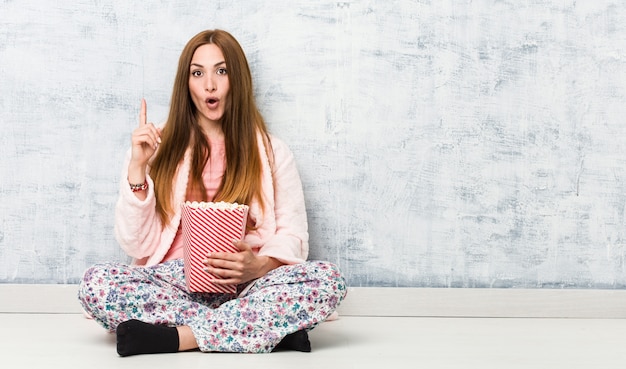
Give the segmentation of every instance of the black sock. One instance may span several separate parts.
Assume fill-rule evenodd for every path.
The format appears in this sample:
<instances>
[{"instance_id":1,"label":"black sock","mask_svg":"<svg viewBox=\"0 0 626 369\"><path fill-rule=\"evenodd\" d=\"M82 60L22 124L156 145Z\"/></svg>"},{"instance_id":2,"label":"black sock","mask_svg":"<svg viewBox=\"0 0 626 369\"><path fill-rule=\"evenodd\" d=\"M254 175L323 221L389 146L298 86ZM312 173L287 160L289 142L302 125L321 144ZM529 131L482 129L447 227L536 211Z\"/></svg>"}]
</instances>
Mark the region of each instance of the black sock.
<instances>
[{"instance_id":1,"label":"black sock","mask_svg":"<svg viewBox=\"0 0 626 369\"><path fill-rule=\"evenodd\" d=\"M170 353L177 352L179 347L179 341L178 332L175 327L169 327L162 325L157 325L146 323L132 319L124 322L118 325L116 332L117 338L117 351L120 356L127 356L140 354L161 353Z\"/></svg>"},{"instance_id":2,"label":"black sock","mask_svg":"<svg viewBox=\"0 0 626 369\"><path fill-rule=\"evenodd\" d=\"M305 330L300 330L284 337L281 341L272 351L291 350L303 352L311 352L311 347L307 331Z\"/></svg>"}]
</instances>

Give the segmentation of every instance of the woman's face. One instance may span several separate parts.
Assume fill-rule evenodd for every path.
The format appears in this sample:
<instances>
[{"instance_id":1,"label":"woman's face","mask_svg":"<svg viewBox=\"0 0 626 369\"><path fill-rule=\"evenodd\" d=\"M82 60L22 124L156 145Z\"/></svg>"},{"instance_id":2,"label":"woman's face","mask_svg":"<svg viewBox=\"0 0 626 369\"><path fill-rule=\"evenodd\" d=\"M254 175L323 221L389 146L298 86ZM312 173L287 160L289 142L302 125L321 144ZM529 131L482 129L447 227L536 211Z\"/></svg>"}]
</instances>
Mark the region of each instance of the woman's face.
<instances>
[{"instance_id":1,"label":"woman's face","mask_svg":"<svg viewBox=\"0 0 626 369\"><path fill-rule=\"evenodd\" d=\"M229 93L229 80L227 72L227 68L223 54L219 47L214 44L206 44L197 48L194 54L190 65L189 88L190 94L198 112L197 117L201 126L214 125L218 124L223 116Z\"/></svg>"}]
</instances>

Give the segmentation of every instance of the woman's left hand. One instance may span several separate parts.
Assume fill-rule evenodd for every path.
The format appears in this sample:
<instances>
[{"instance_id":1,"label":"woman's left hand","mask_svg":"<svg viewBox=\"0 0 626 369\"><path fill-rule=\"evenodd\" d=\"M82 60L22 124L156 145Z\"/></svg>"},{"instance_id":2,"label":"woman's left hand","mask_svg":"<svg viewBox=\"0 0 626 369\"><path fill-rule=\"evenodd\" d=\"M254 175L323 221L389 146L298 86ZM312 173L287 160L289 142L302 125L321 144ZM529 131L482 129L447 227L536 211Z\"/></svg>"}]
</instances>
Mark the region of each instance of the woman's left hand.
<instances>
[{"instance_id":1,"label":"woman's left hand","mask_svg":"<svg viewBox=\"0 0 626 369\"><path fill-rule=\"evenodd\" d=\"M233 244L237 246L240 251L236 253L220 252L209 253L204 263L206 266L205 271L219 278L211 282L222 285L232 285L244 283L262 276L271 270L283 264L274 259L266 256L257 256L252 251L250 245L243 241L234 241Z\"/></svg>"}]
</instances>

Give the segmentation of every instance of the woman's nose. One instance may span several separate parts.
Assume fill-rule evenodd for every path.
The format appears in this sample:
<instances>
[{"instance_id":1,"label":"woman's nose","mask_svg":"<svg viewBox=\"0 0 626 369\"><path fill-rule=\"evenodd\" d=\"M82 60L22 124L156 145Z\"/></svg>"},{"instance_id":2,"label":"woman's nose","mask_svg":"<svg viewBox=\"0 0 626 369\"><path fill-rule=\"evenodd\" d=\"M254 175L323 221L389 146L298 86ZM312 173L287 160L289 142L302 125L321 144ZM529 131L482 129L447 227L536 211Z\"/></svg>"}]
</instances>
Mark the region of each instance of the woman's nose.
<instances>
[{"instance_id":1,"label":"woman's nose","mask_svg":"<svg viewBox=\"0 0 626 369\"><path fill-rule=\"evenodd\" d=\"M216 85L211 77L207 79L206 88L205 86L206 91L212 92L216 90Z\"/></svg>"}]
</instances>

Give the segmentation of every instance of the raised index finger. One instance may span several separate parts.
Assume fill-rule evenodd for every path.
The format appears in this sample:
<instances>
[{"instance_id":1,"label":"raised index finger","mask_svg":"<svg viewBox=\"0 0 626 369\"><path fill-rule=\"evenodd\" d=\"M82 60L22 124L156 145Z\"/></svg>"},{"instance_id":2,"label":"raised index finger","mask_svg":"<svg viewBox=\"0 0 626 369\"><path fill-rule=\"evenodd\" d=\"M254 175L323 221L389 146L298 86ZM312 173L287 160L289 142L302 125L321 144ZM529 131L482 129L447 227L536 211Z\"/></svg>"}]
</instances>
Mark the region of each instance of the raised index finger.
<instances>
[{"instance_id":1,"label":"raised index finger","mask_svg":"<svg viewBox=\"0 0 626 369\"><path fill-rule=\"evenodd\" d=\"M139 120L139 126L141 127L147 124L147 111L146 102L144 98L142 98L141 101L141 106Z\"/></svg>"}]
</instances>

